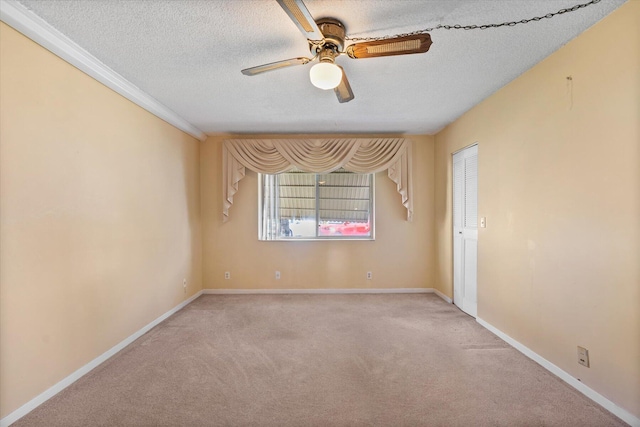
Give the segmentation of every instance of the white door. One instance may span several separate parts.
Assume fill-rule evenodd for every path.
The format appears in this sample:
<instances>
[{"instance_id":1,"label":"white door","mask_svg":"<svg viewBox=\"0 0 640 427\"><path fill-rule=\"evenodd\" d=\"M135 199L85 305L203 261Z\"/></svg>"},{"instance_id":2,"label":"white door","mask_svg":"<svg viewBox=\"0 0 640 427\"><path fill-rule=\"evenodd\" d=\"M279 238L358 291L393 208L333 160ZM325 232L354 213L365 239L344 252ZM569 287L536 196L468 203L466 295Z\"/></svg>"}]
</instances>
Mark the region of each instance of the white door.
<instances>
[{"instance_id":1,"label":"white door","mask_svg":"<svg viewBox=\"0 0 640 427\"><path fill-rule=\"evenodd\" d=\"M454 304L474 318L477 314L477 256L478 220L478 146L474 145L454 154L453 159L453 250L454 290Z\"/></svg>"}]
</instances>

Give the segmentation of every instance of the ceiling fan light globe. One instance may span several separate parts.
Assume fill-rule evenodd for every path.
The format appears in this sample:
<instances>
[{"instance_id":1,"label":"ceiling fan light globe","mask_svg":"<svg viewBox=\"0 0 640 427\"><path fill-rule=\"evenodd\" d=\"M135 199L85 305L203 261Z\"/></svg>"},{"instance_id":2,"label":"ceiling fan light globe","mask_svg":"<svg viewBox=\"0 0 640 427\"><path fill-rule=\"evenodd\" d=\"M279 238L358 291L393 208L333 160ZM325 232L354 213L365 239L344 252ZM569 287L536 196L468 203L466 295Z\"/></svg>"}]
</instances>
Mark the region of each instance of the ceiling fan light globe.
<instances>
[{"instance_id":1,"label":"ceiling fan light globe","mask_svg":"<svg viewBox=\"0 0 640 427\"><path fill-rule=\"evenodd\" d=\"M342 70L335 64L328 62L321 62L314 65L310 70L310 79L312 84L317 87L324 90L328 90L336 88L340 83L342 79Z\"/></svg>"}]
</instances>

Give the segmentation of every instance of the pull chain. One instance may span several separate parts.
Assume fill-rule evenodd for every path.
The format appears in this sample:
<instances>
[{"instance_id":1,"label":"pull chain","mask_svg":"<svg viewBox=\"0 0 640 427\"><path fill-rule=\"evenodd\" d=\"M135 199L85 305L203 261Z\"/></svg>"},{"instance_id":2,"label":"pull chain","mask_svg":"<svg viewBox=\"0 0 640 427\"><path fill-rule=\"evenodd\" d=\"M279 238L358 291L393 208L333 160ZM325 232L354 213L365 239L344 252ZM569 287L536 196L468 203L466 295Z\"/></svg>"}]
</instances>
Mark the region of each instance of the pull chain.
<instances>
[{"instance_id":1,"label":"pull chain","mask_svg":"<svg viewBox=\"0 0 640 427\"><path fill-rule=\"evenodd\" d=\"M518 21L510 21L497 24L469 25L444 25L440 24L434 27L427 28L411 32L377 37L346 37L345 39L353 42L364 41L376 41L399 37L411 36L423 34L436 30L442 29L449 30L473 30L478 29L483 30L491 28L497 28L507 26L511 27L520 24L526 24L535 21L539 21L545 19L550 19L556 16L575 11L601 2L601 0L592 0L587 3L573 5L573 7L561 9L554 13L548 13L545 15L526 19L522 19Z\"/></svg>"}]
</instances>

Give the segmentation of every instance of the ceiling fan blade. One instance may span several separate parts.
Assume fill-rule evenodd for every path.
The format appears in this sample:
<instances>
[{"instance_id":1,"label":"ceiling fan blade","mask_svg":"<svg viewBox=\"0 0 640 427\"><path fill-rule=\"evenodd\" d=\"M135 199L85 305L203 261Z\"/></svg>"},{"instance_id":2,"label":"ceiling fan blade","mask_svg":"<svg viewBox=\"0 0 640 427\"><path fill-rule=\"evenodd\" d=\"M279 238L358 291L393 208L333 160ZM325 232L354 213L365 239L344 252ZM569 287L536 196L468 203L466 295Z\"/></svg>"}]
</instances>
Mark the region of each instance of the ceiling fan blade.
<instances>
[{"instance_id":1,"label":"ceiling fan blade","mask_svg":"<svg viewBox=\"0 0 640 427\"><path fill-rule=\"evenodd\" d=\"M402 55L419 53L423 53L428 51L432 43L431 38L429 34L419 34L421 35L406 36L374 41L356 43L348 46L346 51L349 57L355 59L377 57L396 55Z\"/></svg>"},{"instance_id":2,"label":"ceiling fan blade","mask_svg":"<svg viewBox=\"0 0 640 427\"><path fill-rule=\"evenodd\" d=\"M344 103L348 102L354 99L354 95L351 88L347 78L344 70L342 67L338 66L342 71L342 79L340 83L334 90L339 102Z\"/></svg>"},{"instance_id":3,"label":"ceiling fan blade","mask_svg":"<svg viewBox=\"0 0 640 427\"><path fill-rule=\"evenodd\" d=\"M250 68L244 69L240 72L245 75L251 76L262 73L287 67L297 65L304 65L311 61L311 58L299 57L298 58L294 58L276 62L266 64Z\"/></svg>"},{"instance_id":4,"label":"ceiling fan blade","mask_svg":"<svg viewBox=\"0 0 640 427\"><path fill-rule=\"evenodd\" d=\"M323 40L324 36L317 25L314 19L309 12L302 0L277 0L277 1L305 36L308 40Z\"/></svg>"}]
</instances>

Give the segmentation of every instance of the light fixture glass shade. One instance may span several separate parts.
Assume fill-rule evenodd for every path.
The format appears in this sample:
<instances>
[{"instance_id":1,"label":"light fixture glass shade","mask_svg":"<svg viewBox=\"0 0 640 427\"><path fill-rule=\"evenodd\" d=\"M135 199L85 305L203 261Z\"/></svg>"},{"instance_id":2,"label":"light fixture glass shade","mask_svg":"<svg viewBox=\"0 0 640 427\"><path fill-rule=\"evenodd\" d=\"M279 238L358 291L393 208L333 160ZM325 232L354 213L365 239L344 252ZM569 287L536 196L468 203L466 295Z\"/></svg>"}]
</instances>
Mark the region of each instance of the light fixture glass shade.
<instances>
[{"instance_id":1,"label":"light fixture glass shade","mask_svg":"<svg viewBox=\"0 0 640 427\"><path fill-rule=\"evenodd\" d=\"M312 84L318 88L326 90L333 89L339 85L342 79L342 70L336 65L330 62L321 62L314 65L310 70L310 79Z\"/></svg>"}]
</instances>

